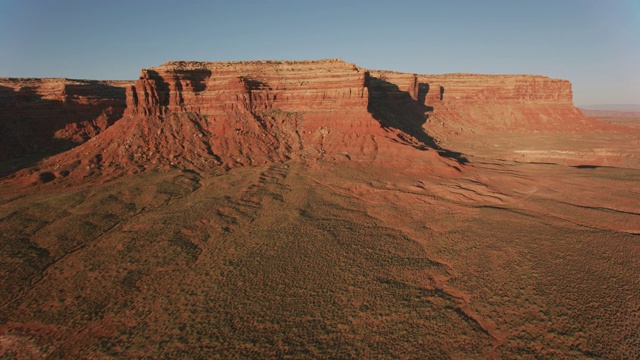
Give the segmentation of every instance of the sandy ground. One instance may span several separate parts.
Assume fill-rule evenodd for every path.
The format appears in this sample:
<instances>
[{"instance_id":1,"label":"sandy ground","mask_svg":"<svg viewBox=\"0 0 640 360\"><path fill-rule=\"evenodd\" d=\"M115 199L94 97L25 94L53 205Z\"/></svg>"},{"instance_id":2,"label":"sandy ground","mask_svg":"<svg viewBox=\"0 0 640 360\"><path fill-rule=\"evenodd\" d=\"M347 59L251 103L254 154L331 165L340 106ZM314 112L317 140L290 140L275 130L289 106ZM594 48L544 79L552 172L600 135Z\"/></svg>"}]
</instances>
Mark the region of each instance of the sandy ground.
<instances>
[{"instance_id":1,"label":"sandy ground","mask_svg":"<svg viewBox=\"0 0 640 360\"><path fill-rule=\"evenodd\" d=\"M528 163L549 163L573 166L604 166L626 168L640 168L640 118L599 118L598 120L609 125L605 130L572 132L544 132L514 131L486 132L473 134L462 132L441 142L443 146L463 153L468 157L489 161L497 159Z\"/></svg>"}]
</instances>

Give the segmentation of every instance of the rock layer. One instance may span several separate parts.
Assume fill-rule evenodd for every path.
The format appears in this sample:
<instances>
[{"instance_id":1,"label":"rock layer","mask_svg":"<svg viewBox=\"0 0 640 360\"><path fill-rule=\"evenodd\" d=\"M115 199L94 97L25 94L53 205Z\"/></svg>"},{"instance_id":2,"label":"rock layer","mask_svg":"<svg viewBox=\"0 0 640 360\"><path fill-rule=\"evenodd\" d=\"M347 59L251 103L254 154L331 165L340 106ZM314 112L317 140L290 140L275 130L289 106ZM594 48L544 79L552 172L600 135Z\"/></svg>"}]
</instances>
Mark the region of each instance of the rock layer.
<instances>
[{"instance_id":1,"label":"rock layer","mask_svg":"<svg viewBox=\"0 0 640 360\"><path fill-rule=\"evenodd\" d=\"M188 116L193 119L197 118L203 131L211 138L210 148L218 156L236 158L225 162L253 162L275 157L280 158L290 156L293 149L302 150L307 142L313 145L310 151L322 153L332 146L332 139L342 143L347 132L360 147L374 146L371 139L364 135L375 133L380 128L367 111L368 93L364 85L364 75L356 66L337 59L315 61L265 61L216 63L196 62L170 62L158 67L142 70L140 78L135 85L127 88L127 116ZM327 136L331 131L335 134L326 142ZM249 149L251 144L262 144ZM343 151L353 150L347 146Z\"/></svg>"},{"instance_id":2,"label":"rock layer","mask_svg":"<svg viewBox=\"0 0 640 360\"><path fill-rule=\"evenodd\" d=\"M360 112L367 105L367 91L364 87L364 75L353 65L337 59L317 61L276 61L209 63L203 62L169 62L161 66L142 70L140 78L135 85L128 89L127 115L154 115L170 113L195 112L211 116L225 116L246 111L257 112L275 109L292 112L306 111L332 113L341 110Z\"/></svg>"},{"instance_id":3,"label":"rock layer","mask_svg":"<svg viewBox=\"0 0 640 360\"><path fill-rule=\"evenodd\" d=\"M271 61L212 63L190 62L171 62L158 67L142 70L140 80L126 87L127 107L123 117L105 132L84 145L48 160L38 171L54 174L46 177L48 181L61 177L83 177L93 174L133 172L174 167L198 170L259 164L296 158L309 160L328 159L343 161L386 161L398 166L413 161L412 155L419 156L422 163L441 166L445 172L456 171L456 161L443 158L426 147L417 139L397 128L380 126L382 122L370 113L368 106L372 100L366 85L366 74L354 65L335 59L315 61ZM415 153L416 146L424 151Z\"/></svg>"},{"instance_id":4,"label":"rock layer","mask_svg":"<svg viewBox=\"0 0 640 360\"><path fill-rule=\"evenodd\" d=\"M443 100L460 105L465 104L471 104L476 105L488 102L495 104L551 103L563 104L572 106L572 91L571 84L568 80L552 79L547 77L534 75L495 75L461 74L429 75L418 75L420 83L437 84L445 89Z\"/></svg>"},{"instance_id":5,"label":"rock layer","mask_svg":"<svg viewBox=\"0 0 640 360\"><path fill-rule=\"evenodd\" d=\"M338 59L316 61L174 62L143 70L135 83L72 82L64 79L57 92L41 85L33 94L45 98L55 98L68 107L77 104L90 105L95 116L65 128L71 132L56 132L79 143L104 130L120 114L126 87L126 106L122 119L88 143L50 160L62 175L82 168L83 176L100 171L125 171L172 167L194 168L229 167L285 160L291 158L372 161L412 161L416 149L421 150L417 157L434 164L444 160L429 148L440 149L434 138L445 138L454 134L494 131L570 131L597 127L594 123L573 106L571 84L567 81L527 75L478 75L468 74L422 75L364 69ZM14 86L2 88L5 99L23 93ZM34 107L43 111L44 107L40 104Z\"/></svg>"},{"instance_id":6,"label":"rock layer","mask_svg":"<svg viewBox=\"0 0 640 360\"><path fill-rule=\"evenodd\" d=\"M440 85L443 89L442 100L431 103L435 110L434 124L429 124L435 133L439 122L458 134L462 132L511 131L539 132L578 131L600 127L598 123L586 117L573 105L571 84L568 80L553 79L542 76L524 75L496 75L451 74L447 75L428 75L420 76L421 82Z\"/></svg>"},{"instance_id":7,"label":"rock layer","mask_svg":"<svg viewBox=\"0 0 640 360\"><path fill-rule=\"evenodd\" d=\"M588 118L573 106L571 85L570 81L533 75L496 75L462 74L428 75L406 74L384 71L371 71L372 76L407 93L429 112L430 121L426 121L425 128L434 135L469 132L480 133L487 131L552 131L578 131L597 128L602 125Z\"/></svg>"}]
</instances>

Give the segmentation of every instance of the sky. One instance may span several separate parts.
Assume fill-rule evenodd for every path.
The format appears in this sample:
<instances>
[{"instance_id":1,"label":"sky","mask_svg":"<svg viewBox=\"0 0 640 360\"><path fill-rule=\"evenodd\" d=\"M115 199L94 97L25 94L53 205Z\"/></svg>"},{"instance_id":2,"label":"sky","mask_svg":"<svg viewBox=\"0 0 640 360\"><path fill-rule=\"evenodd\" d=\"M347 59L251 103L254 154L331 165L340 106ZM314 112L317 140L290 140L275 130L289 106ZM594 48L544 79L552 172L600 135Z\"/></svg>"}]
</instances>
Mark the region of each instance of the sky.
<instances>
[{"instance_id":1,"label":"sky","mask_svg":"<svg viewBox=\"0 0 640 360\"><path fill-rule=\"evenodd\" d=\"M462 72L500 74L535 74L570 80L573 85L575 105L609 104L640 104L640 0L517 0L361 1L307 0L287 1L263 0L188 1L146 0L0 0L0 77L63 77L79 79L137 79L140 69L156 66L170 60L218 61L271 59L280 60L339 58L366 68L429 74Z\"/></svg>"}]
</instances>

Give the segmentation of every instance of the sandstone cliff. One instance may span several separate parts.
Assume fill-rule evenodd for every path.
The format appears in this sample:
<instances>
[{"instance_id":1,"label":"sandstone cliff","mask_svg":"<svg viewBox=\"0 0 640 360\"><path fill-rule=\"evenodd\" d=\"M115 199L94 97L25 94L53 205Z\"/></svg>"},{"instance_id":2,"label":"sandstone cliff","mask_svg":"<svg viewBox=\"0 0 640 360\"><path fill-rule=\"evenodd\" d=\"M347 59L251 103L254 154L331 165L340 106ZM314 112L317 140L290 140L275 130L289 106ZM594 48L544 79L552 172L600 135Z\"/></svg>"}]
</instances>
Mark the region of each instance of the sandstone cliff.
<instances>
[{"instance_id":1,"label":"sandstone cliff","mask_svg":"<svg viewBox=\"0 0 640 360\"><path fill-rule=\"evenodd\" d=\"M317 61L266 61L217 63L195 62L170 62L158 67L142 70L140 78L135 85L127 89L127 108L125 115L131 117L142 116L189 117L198 124L210 150L218 160L228 164L240 163L245 164L287 158L294 152L304 151L321 154L333 148L346 146L342 151L359 151L360 147L374 148L375 144L368 135L380 128L367 111L368 93L364 85L364 75L354 65L335 59ZM344 143L345 137L354 137L348 143Z\"/></svg>"},{"instance_id":2,"label":"sandstone cliff","mask_svg":"<svg viewBox=\"0 0 640 360\"><path fill-rule=\"evenodd\" d=\"M599 118L626 118L630 119L635 118L640 118L640 111L630 111L608 110L600 110L584 109L580 109L583 114L590 117Z\"/></svg>"},{"instance_id":3,"label":"sandstone cliff","mask_svg":"<svg viewBox=\"0 0 640 360\"><path fill-rule=\"evenodd\" d=\"M399 166L412 160L410 154L399 155L410 149L421 148L420 158L423 163L441 164L446 171L455 171L458 162L440 156L426 147L420 140L396 127L389 127L370 113L371 96L368 91L366 74L354 65L335 59L314 61L259 61L214 63L192 62L170 62L158 67L142 70L139 80L126 87L126 109L123 117L106 131L85 144L48 160L41 168L56 177L79 176L101 173L134 172L172 167L203 169L225 168L298 158L309 160L328 159L343 161L387 161Z\"/></svg>"},{"instance_id":4,"label":"sandstone cliff","mask_svg":"<svg viewBox=\"0 0 640 360\"><path fill-rule=\"evenodd\" d=\"M477 75L469 74L423 75L363 69L338 59L312 61L257 61L216 63L175 61L141 71L139 79L134 82L103 82L60 80L5 80L16 84L0 88L3 99L13 99L2 108L5 120L24 109L52 129L54 139L68 139L76 143L92 138L88 143L49 160L43 166L64 177L71 173L84 176L98 172L132 172L168 167L203 169L258 164L295 158L370 161L385 161L396 164L416 158L431 164L441 163L444 168L454 168L465 159L452 152L441 150L435 140L461 134L508 131L573 131L598 127L594 121L584 116L572 104L571 84L567 81L527 75ZM51 101L64 105L51 112L43 101ZM85 109L79 106L86 106L87 111L75 110L73 118L65 117L69 109ZM104 131L121 113L123 117ZM457 158L454 162L441 156Z\"/></svg>"},{"instance_id":5,"label":"sandstone cliff","mask_svg":"<svg viewBox=\"0 0 640 360\"><path fill-rule=\"evenodd\" d=\"M432 123L427 125L436 132L442 125L457 134L465 132L506 131L541 132L578 131L597 128L600 124L584 116L573 104L571 84L568 80L553 79L542 76L524 75L495 75L449 74L447 75L429 75L419 76L422 82L439 85L443 88L442 101L431 103L435 110L435 116Z\"/></svg>"},{"instance_id":6,"label":"sandstone cliff","mask_svg":"<svg viewBox=\"0 0 640 360\"><path fill-rule=\"evenodd\" d=\"M416 105L429 114L423 127L433 134L457 134L467 132L480 133L488 131L511 131L534 132L580 131L600 127L598 123L586 117L573 105L571 85L570 81L532 75L496 75L462 74L428 75L406 74L387 71L370 70L371 75L375 80L374 84L385 84L386 88L394 87L417 101Z\"/></svg>"},{"instance_id":7,"label":"sandstone cliff","mask_svg":"<svg viewBox=\"0 0 640 360\"><path fill-rule=\"evenodd\" d=\"M26 79L0 78L0 131L3 135L3 140L0 144L0 160L32 154L50 154L76 146L101 132L122 116L125 106L125 87L132 82L75 80L65 79Z\"/></svg>"},{"instance_id":8,"label":"sandstone cliff","mask_svg":"<svg viewBox=\"0 0 640 360\"><path fill-rule=\"evenodd\" d=\"M161 66L142 70L140 78L135 85L128 89L127 115L153 115L170 113L197 112L203 115L216 116L224 116L245 111L257 112L275 109L292 112L303 111L334 113L340 110L360 112L367 104L367 92L364 86L364 75L353 65L337 59L316 61L265 61L216 63L175 61L167 63Z\"/></svg>"}]
</instances>

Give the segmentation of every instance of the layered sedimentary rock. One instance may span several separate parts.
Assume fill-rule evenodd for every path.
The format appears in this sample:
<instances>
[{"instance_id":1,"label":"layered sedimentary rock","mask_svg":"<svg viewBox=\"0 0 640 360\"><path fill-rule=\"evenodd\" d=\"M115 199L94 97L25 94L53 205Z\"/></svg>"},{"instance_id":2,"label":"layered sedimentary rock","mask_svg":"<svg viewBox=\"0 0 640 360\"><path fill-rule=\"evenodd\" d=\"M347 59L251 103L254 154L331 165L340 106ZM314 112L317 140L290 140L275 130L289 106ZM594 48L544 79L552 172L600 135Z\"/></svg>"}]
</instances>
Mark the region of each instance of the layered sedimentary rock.
<instances>
[{"instance_id":1,"label":"layered sedimentary rock","mask_svg":"<svg viewBox=\"0 0 640 360\"><path fill-rule=\"evenodd\" d=\"M283 159L299 155L320 156L327 152L352 152L370 156L376 145L372 135L382 134L379 125L367 111L368 93L365 83L365 75L356 66L337 59L315 61L265 61L216 63L198 62L170 62L158 67L142 70L140 78L135 84L127 89L127 107L124 118L133 119L143 117L154 119L162 118L173 126L192 124L196 128L183 134L192 134L204 142L211 159L227 165L248 164ZM162 131L156 136L151 136L151 141L158 141L158 148L167 139L167 132Z\"/></svg>"},{"instance_id":2,"label":"layered sedimentary rock","mask_svg":"<svg viewBox=\"0 0 640 360\"><path fill-rule=\"evenodd\" d=\"M65 79L26 79L0 78L0 131L3 135L3 140L0 144L0 160L32 154L50 154L80 144L101 132L122 116L125 106L125 87L132 82L75 80Z\"/></svg>"},{"instance_id":3,"label":"layered sedimentary rock","mask_svg":"<svg viewBox=\"0 0 640 360\"><path fill-rule=\"evenodd\" d=\"M395 159L397 164L404 160L398 154L412 148L401 144L421 142L407 133L398 141L398 134L403 131L397 127L389 128L370 112L371 97L368 90L366 74L354 65L335 59L314 61L263 61L214 63L192 62L170 62L158 67L142 70L139 80L126 88L126 109L122 118L100 136L81 146L50 160L56 177L109 171L126 172L168 167L203 169L259 164L293 158L374 161L379 158ZM424 162L455 162L441 157L435 152L422 151Z\"/></svg>"},{"instance_id":4,"label":"layered sedimentary rock","mask_svg":"<svg viewBox=\"0 0 640 360\"><path fill-rule=\"evenodd\" d=\"M436 84L444 87L443 100L460 105L465 104L479 105L488 102L495 104L542 103L554 103L572 105L572 93L571 84L568 80L552 79L544 76L528 75L491 75L469 74L446 74L444 75L419 75L418 79L422 83Z\"/></svg>"},{"instance_id":5,"label":"layered sedimentary rock","mask_svg":"<svg viewBox=\"0 0 640 360\"><path fill-rule=\"evenodd\" d=\"M420 84L416 74L412 74L384 71L366 70L366 85L369 91L369 98L368 109L372 116L377 119L384 128L400 130L399 137L410 142L414 138L419 142L412 145L422 148L426 146L436 147L431 138L425 131L423 126L433 108L424 105L428 84Z\"/></svg>"},{"instance_id":6,"label":"layered sedimentary rock","mask_svg":"<svg viewBox=\"0 0 640 360\"><path fill-rule=\"evenodd\" d=\"M590 117L601 118L640 118L640 111L627 111L605 110L598 110L584 109L580 109L583 114Z\"/></svg>"},{"instance_id":7,"label":"layered sedimentary rock","mask_svg":"<svg viewBox=\"0 0 640 360\"><path fill-rule=\"evenodd\" d=\"M343 143L346 137L359 137L348 142L344 152L349 151L350 144L355 143L354 147L373 147L374 143L366 136L380 128L367 111L368 93L364 83L364 74L356 66L337 59L315 61L264 61L215 63L199 62L170 62L158 67L142 70L140 79L127 90L127 116L188 116L202 120L199 125L211 139L210 143L211 151L219 156L233 158L227 162L250 163L291 156L291 150L302 150L306 144L309 151L321 153L330 150L334 142Z\"/></svg>"},{"instance_id":8,"label":"layered sedimentary rock","mask_svg":"<svg viewBox=\"0 0 640 360\"><path fill-rule=\"evenodd\" d=\"M128 89L127 115L154 115L172 113L194 112L211 116L225 116L247 110L254 112L276 109L292 112L335 113L340 110L360 112L367 105L367 91L364 85L364 75L352 64L346 63L338 59L317 61L268 61L215 63L199 62L169 62L161 66L142 70L140 78L135 85Z\"/></svg>"},{"instance_id":9,"label":"layered sedimentary rock","mask_svg":"<svg viewBox=\"0 0 640 360\"><path fill-rule=\"evenodd\" d=\"M426 125L434 130L443 125L458 132L511 131L537 132L542 131L576 131L599 127L597 123L587 118L573 106L571 84L568 80L552 79L544 76L524 75L488 75L466 74L449 74L445 75L419 75L419 82L430 84L432 88L441 88L440 98L425 98L425 104L434 107L433 123Z\"/></svg>"},{"instance_id":10,"label":"layered sedimentary rock","mask_svg":"<svg viewBox=\"0 0 640 360\"><path fill-rule=\"evenodd\" d=\"M570 131L596 127L595 123L572 105L571 84L567 81L527 75L478 75L468 74L422 75L364 69L338 59L316 61L170 62L160 66L142 70L138 81L128 83L58 80L14 80L15 84L1 88L0 96L9 100L0 110L6 119L11 114L29 113L49 124L53 138L70 139L76 143L92 138L90 142L49 160L43 167L53 167L61 177L74 172L86 175L100 171L136 171L166 167L198 168L229 167L284 160L292 158L372 161L383 158L396 162L416 154L407 149L421 149L420 157L432 162L442 161L431 148L439 149L436 140L454 135L500 131ZM47 107L51 104L62 104L51 112ZM74 109L74 116L68 117L69 109Z\"/></svg>"},{"instance_id":11,"label":"layered sedimentary rock","mask_svg":"<svg viewBox=\"0 0 640 360\"><path fill-rule=\"evenodd\" d=\"M434 119L467 131L501 131L505 130L524 131L557 131L578 130L598 125L584 116L573 106L571 84L568 80L552 79L544 76L524 75L490 75L468 74L424 75L398 73L387 71L368 70L373 78L371 92L386 93L387 100L392 100L391 89L402 92L418 102L418 106L425 106L427 111L433 111ZM396 99L401 92L397 92Z\"/></svg>"},{"instance_id":12,"label":"layered sedimentary rock","mask_svg":"<svg viewBox=\"0 0 640 360\"><path fill-rule=\"evenodd\" d=\"M398 99L402 99L407 96L415 101L418 100L420 89L420 85L417 74L402 73L389 71L367 70L362 69L367 73L368 82L367 87L373 90L372 96L374 101L383 97L385 100Z\"/></svg>"}]
</instances>

